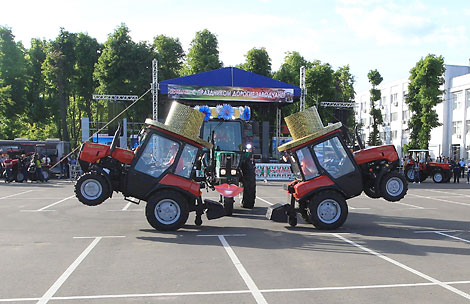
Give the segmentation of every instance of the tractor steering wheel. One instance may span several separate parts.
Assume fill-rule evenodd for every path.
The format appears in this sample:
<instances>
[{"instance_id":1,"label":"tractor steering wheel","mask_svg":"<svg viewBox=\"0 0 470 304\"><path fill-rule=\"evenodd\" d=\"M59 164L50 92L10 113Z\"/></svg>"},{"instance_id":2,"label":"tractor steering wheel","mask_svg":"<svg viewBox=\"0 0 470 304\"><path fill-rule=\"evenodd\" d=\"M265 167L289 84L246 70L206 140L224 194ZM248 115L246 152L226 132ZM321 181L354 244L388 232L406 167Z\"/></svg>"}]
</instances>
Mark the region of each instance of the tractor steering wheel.
<instances>
[{"instance_id":1,"label":"tractor steering wheel","mask_svg":"<svg viewBox=\"0 0 470 304\"><path fill-rule=\"evenodd\" d=\"M119 124L113 138L113 140L110 147L110 152L111 156L117 146L119 138L119 137L121 130L121 124Z\"/></svg>"}]
</instances>

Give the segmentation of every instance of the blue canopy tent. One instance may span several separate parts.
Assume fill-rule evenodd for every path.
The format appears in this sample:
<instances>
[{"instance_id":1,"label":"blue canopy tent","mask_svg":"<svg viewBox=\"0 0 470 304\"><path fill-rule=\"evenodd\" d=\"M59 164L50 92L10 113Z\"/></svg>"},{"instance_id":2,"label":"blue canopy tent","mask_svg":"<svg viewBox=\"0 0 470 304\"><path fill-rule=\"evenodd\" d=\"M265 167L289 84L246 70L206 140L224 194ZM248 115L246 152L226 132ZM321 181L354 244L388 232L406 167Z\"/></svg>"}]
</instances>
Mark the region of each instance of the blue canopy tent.
<instances>
[{"instance_id":1,"label":"blue canopy tent","mask_svg":"<svg viewBox=\"0 0 470 304\"><path fill-rule=\"evenodd\" d=\"M167 113L171 101L176 100L188 105L205 105L230 104L234 106L244 105L248 105L256 111L261 109L264 113L272 111L280 115L279 108L285 105L291 104L295 101L300 99L301 91L300 87L240 69L232 67L218 69L182 77L161 81L159 84L159 113ZM269 150L269 123L263 122L263 158L266 158ZM280 125L280 119L276 124L276 143L279 143Z\"/></svg>"}]
</instances>

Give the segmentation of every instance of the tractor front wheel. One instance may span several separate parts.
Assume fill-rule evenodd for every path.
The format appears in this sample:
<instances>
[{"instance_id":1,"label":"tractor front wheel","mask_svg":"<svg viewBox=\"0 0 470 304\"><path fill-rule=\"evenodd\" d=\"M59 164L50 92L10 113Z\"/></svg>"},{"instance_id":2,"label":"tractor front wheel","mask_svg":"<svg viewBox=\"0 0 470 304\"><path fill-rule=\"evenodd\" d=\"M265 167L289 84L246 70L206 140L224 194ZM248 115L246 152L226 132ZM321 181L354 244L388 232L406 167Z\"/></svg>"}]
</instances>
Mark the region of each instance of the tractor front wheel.
<instances>
[{"instance_id":1,"label":"tractor front wheel","mask_svg":"<svg viewBox=\"0 0 470 304\"><path fill-rule=\"evenodd\" d=\"M438 170L433 173L433 181L436 183L443 183L445 179L444 174L442 171Z\"/></svg>"},{"instance_id":2,"label":"tractor front wheel","mask_svg":"<svg viewBox=\"0 0 470 304\"><path fill-rule=\"evenodd\" d=\"M346 201L342 195L334 191L323 191L313 197L309 204L308 210L311 221L316 228L323 230L331 230L339 228L346 220L348 213L348 207Z\"/></svg>"},{"instance_id":3,"label":"tractor front wheel","mask_svg":"<svg viewBox=\"0 0 470 304\"><path fill-rule=\"evenodd\" d=\"M414 182L415 180L414 176L415 174L414 168L411 166L407 166L404 172L405 177L408 182Z\"/></svg>"},{"instance_id":4,"label":"tractor front wheel","mask_svg":"<svg viewBox=\"0 0 470 304\"><path fill-rule=\"evenodd\" d=\"M187 198L177 192L169 190L162 190L151 196L147 203L145 212L147 220L152 227L160 231L175 231L185 225L189 215L189 206Z\"/></svg>"},{"instance_id":5,"label":"tractor front wheel","mask_svg":"<svg viewBox=\"0 0 470 304\"><path fill-rule=\"evenodd\" d=\"M241 167L243 175L241 179L241 183L243 184L243 195L242 199L241 204L243 208L251 209L255 208L254 207L256 196L256 178L255 167L251 161L247 160L248 161L243 162Z\"/></svg>"},{"instance_id":6,"label":"tractor front wheel","mask_svg":"<svg viewBox=\"0 0 470 304\"><path fill-rule=\"evenodd\" d=\"M96 172L88 172L80 177L77 182L75 186L75 194L79 201L88 206L96 206L101 204L108 198L110 194L110 190L104 176Z\"/></svg>"},{"instance_id":7,"label":"tractor front wheel","mask_svg":"<svg viewBox=\"0 0 470 304\"><path fill-rule=\"evenodd\" d=\"M408 185L404 176L396 171L392 171L384 175L381 181L380 185L381 189L381 193L384 199L392 202L401 200L406 194L408 189Z\"/></svg>"}]
</instances>

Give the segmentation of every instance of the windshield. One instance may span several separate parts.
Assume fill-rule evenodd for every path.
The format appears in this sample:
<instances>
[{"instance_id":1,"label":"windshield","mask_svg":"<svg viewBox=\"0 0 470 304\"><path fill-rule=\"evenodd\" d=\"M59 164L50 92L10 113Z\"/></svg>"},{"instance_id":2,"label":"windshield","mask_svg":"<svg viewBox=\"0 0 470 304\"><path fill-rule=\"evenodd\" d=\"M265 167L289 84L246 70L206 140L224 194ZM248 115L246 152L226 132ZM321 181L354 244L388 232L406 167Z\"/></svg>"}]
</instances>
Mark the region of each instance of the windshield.
<instances>
[{"instance_id":1,"label":"windshield","mask_svg":"<svg viewBox=\"0 0 470 304\"><path fill-rule=\"evenodd\" d=\"M232 121L208 121L204 123L202 133L202 138L207 141L211 143L211 136L213 130L214 132L214 146L216 150L225 151L242 151L242 145L241 126L240 122Z\"/></svg>"},{"instance_id":2,"label":"windshield","mask_svg":"<svg viewBox=\"0 0 470 304\"><path fill-rule=\"evenodd\" d=\"M320 166L324 168L333 178L338 178L349 173L354 171L354 166L346 151L338 138L335 137L328 140L318 144L314 146L314 151Z\"/></svg>"}]
</instances>

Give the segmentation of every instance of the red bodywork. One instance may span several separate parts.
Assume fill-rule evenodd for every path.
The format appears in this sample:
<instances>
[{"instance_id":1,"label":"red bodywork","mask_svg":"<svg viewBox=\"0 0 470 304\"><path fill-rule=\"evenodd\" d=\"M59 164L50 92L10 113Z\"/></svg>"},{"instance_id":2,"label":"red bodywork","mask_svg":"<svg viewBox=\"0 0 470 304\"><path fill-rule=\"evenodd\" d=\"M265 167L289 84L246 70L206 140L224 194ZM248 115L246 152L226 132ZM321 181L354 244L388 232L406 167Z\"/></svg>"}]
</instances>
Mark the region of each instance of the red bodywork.
<instances>
[{"instance_id":1,"label":"red bodywork","mask_svg":"<svg viewBox=\"0 0 470 304\"><path fill-rule=\"evenodd\" d=\"M167 174L160 180L159 184L174 186L184 190L192 194L197 197L201 196L200 190L200 186L199 184L188 179L171 174Z\"/></svg>"},{"instance_id":2,"label":"red bodywork","mask_svg":"<svg viewBox=\"0 0 470 304\"><path fill-rule=\"evenodd\" d=\"M299 182L295 181L292 181L289 185L293 183L297 182L294 186L295 191L293 195L296 199L300 199L303 197L316 189L329 186L334 185L334 182L327 176L320 176L313 179L306 181Z\"/></svg>"},{"instance_id":3,"label":"red bodywork","mask_svg":"<svg viewBox=\"0 0 470 304\"><path fill-rule=\"evenodd\" d=\"M93 143L85 142L80 154L80 160L92 163L96 163L100 159L104 158L110 155L110 146L102 144ZM133 151L125 149L120 148L116 148L113 153L112 157L122 163L131 164L134 157Z\"/></svg>"},{"instance_id":4,"label":"red bodywork","mask_svg":"<svg viewBox=\"0 0 470 304\"><path fill-rule=\"evenodd\" d=\"M446 170L451 170L450 168L450 164L448 163L444 163L430 162L426 164L427 163L420 162L420 170L424 171L427 170L427 167L439 167ZM414 165L415 162L412 160L411 159L408 163L408 165Z\"/></svg>"},{"instance_id":5,"label":"red bodywork","mask_svg":"<svg viewBox=\"0 0 470 304\"><path fill-rule=\"evenodd\" d=\"M386 160L390 162L398 161L398 155L394 146L392 145L383 145L385 146L374 147L361 150L353 152L354 157L358 165L378 160Z\"/></svg>"}]
</instances>

